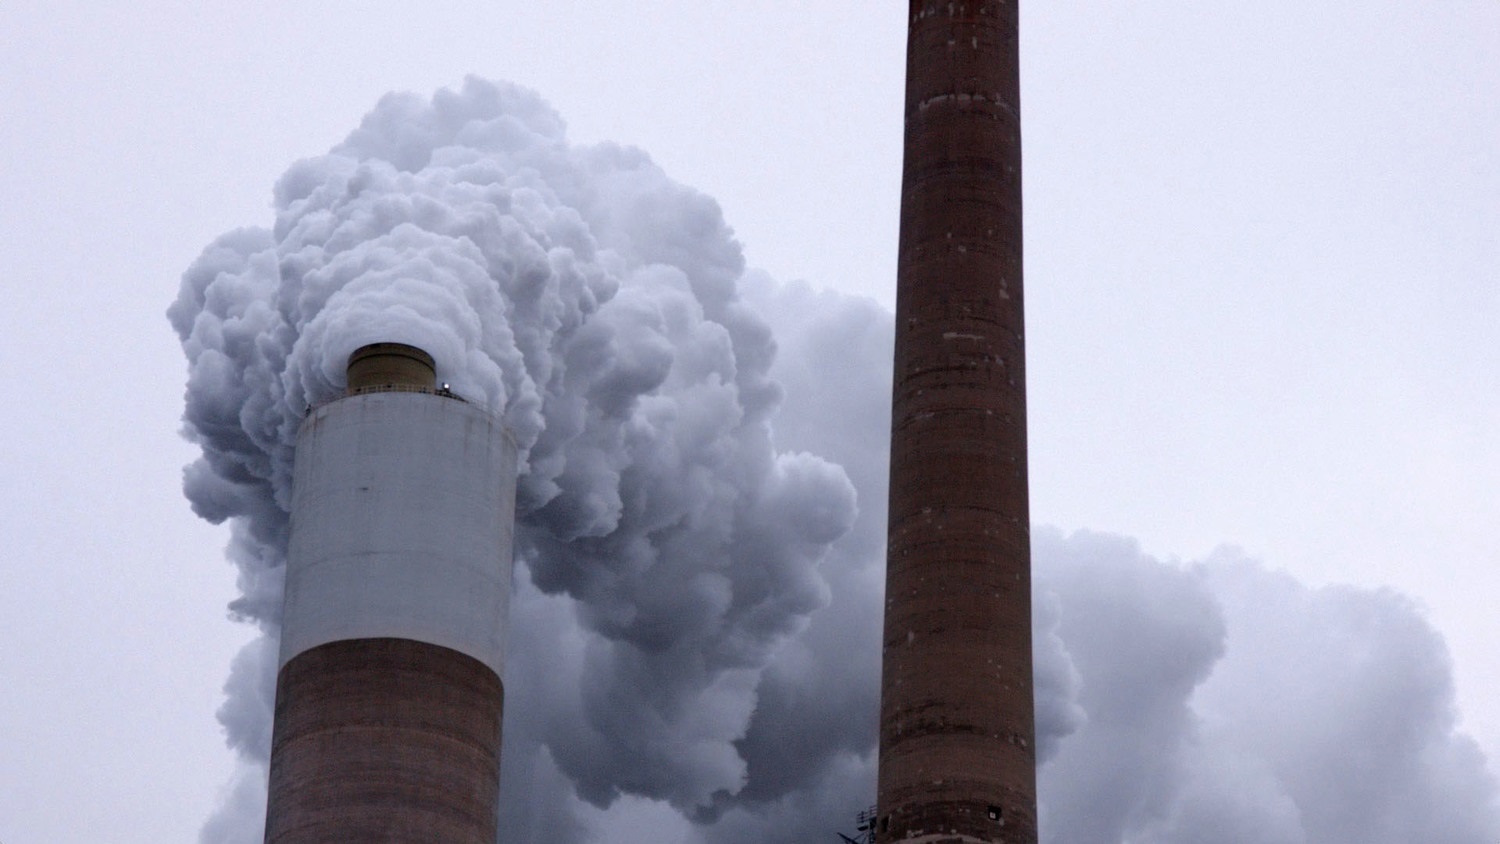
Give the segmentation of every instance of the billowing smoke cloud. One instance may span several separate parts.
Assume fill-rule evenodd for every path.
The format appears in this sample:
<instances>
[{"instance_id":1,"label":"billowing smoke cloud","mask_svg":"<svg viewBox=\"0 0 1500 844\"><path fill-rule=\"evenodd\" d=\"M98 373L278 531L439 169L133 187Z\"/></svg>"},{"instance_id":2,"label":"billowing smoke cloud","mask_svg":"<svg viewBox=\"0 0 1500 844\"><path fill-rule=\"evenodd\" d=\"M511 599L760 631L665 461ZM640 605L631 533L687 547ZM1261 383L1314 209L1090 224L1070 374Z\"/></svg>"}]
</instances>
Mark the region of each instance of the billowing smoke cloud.
<instances>
[{"instance_id":1,"label":"billowing smoke cloud","mask_svg":"<svg viewBox=\"0 0 1500 844\"><path fill-rule=\"evenodd\" d=\"M1042 531L1035 537L1041 590L1059 603L1058 632L1080 677L1077 700L1085 719L1042 770L1043 823L1050 841L1186 843L1210 840L1268 844L1315 842L1487 842L1500 833L1493 780L1475 743L1457 732L1449 657L1441 639L1410 601L1393 592L1338 586L1311 589L1228 548L1186 568L1151 559L1122 537Z\"/></svg>"},{"instance_id":2,"label":"billowing smoke cloud","mask_svg":"<svg viewBox=\"0 0 1500 844\"><path fill-rule=\"evenodd\" d=\"M225 234L189 269L169 316L190 362L185 423L204 456L187 470L185 490L197 513L212 521L235 520L231 552L243 594L232 610L265 632L234 661L221 716L231 743L253 767L267 756L294 433L306 408L340 394L347 355L364 343L392 339L428 349L454 390L503 414L523 450L517 510L520 586L514 641L509 764L567 778L580 797L602 807L624 792L664 800L688 812L745 787L746 762L738 750L767 660L830 596L818 564L855 516L854 488L840 468L808 453L777 451L768 425L781 393L767 375L775 350L768 327L737 299L742 256L714 201L672 182L641 152L612 146L570 147L558 117L529 91L470 80L460 92L388 97L333 152L292 166L275 188L275 226ZM204 837L217 841L259 840L253 771L236 782L224 816L211 820ZM554 808L529 802L538 841L563 839Z\"/></svg>"},{"instance_id":3,"label":"billowing smoke cloud","mask_svg":"<svg viewBox=\"0 0 1500 844\"><path fill-rule=\"evenodd\" d=\"M1200 844L1208 840L1252 844L1355 844L1420 841L1489 844L1500 836L1495 784L1477 745L1457 731L1450 662L1441 638L1410 601L1393 592L1340 586L1310 588L1229 548L1190 565L1152 559L1125 537L1037 528L1034 534L1034 641L1042 835L1049 844ZM834 599L772 663L762 680L761 703L744 743L752 781L698 837L713 844L793 844L852 827L852 814L873 800L884 508L863 506L852 530L835 543L823 570L835 585ZM893 317L868 301L751 278L745 296L771 320L782 353L771 372L787 391L775 434L784 447L811 449L843 464L866 502L884 499Z\"/></svg>"},{"instance_id":4,"label":"billowing smoke cloud","mask_svg":"<svg viewBox=\"0 0 1500 844\"><path fill-rule=\"evenodd\" d=\"M568 145L559 118L528 92L471 80L460 92L386 98L341 147L293 167L277 186L275 227L225 234L189 270L170 316L191 363L186 427L205 453L186 473L187 496L205 519L234 521L231 552L243 594L232 610L266 633L235 659L220 720L247 763L202 834L205 842L259 842L293 435L304 408L339 393L346 354L367 341L395 339L432 349L454 389L505 414L525 450L507 685L502 820L506 843L697 839L712 844L793 844L830 837L873 801L883 572L892 315L872 302L745 273L740 252L712 201L669 180L638 150ZM1125 537L1038 529L1034 537L1037 718L1043 840L1062 844L1342 844L1422 841L1491 844L1500 836L1494 784L1478 747L1457 731L1450 665L1441 639L1411 603L1395 593L1340 587L1309 588L1230 549L1189 565L1150 559ZM621 794L670 803L683 819L658 830L621 830L597 819Z\"/></svg>"}]
</instances>

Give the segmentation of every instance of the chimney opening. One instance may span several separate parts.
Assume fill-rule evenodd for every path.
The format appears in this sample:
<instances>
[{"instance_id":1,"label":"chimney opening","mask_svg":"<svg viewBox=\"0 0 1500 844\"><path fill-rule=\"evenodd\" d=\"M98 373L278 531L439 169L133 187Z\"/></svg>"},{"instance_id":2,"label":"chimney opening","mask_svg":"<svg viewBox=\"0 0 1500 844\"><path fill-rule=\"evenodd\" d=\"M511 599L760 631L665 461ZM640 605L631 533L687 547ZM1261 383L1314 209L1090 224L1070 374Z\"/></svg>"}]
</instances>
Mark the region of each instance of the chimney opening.
<instances>
[{"instance_id":1,"label":"chimney opening","mask_svg":"<svg viewBox=\"0 0 1500 844\"><path fill-rule=\"evenodd\" d=\"M359 348L350 355L347 365L348 393L388 390L412 389L430 391L436 387L435 360L426 352L416 347L405 344L388 342L371 344Z\"/></svg>"}]
</instances>

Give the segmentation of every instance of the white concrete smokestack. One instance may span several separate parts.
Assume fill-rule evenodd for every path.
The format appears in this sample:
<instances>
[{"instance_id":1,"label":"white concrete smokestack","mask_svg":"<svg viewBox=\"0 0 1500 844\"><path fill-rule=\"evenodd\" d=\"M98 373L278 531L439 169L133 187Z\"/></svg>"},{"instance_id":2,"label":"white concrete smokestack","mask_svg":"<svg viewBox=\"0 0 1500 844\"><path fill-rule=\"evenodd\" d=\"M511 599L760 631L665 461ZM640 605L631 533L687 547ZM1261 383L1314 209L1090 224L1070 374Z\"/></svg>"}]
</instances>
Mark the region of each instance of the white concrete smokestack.
<instances>
[{"instance_id":1,"label":"white concrete smokestack","mask_svg":"<svg viewBox=\"0 0 1500 844\"><path fill-rule=\"evenodd\" d=\"M501 682L511 563L517 449L497 417L436 387L434 360L416 347L385 343L361 348L350 357L348 395L314 409L301 426L296 446L291 527L270 775L266 841L281 844L345 841L434 841L494 844L503 692Z\"/></svg>"}]
</instances>

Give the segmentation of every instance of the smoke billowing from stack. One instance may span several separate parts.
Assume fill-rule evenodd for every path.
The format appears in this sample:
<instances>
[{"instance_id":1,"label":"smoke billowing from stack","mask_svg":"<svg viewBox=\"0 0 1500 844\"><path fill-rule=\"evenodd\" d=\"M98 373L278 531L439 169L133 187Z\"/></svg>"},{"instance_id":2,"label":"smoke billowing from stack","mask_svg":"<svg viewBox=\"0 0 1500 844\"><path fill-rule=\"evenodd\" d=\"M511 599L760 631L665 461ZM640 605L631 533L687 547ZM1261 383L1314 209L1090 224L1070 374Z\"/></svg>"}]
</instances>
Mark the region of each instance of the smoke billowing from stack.
<instances>
[{"instance_id":1,"label":"smoke billowing from stack","mask_svg":"<svg viewBox=\"0 0 1500 844\"><path fill-rule=\"evenodd\" d=\"M433 359L420 349L396 342L362 346L349 358L348 395L311 410L297 437L285 595L269 778L266 842L273 844L374 840L438 840L460 844L493 844L496 838L504 650L513 534L515 447L497 417L437 386Z\"/></svg>"},{"instance_id":2,"label":"smoke billowing from stack","mask_svg":"<svg viewBox=\"0 0 1500 844\"><path fill-rule=\"evenodd\" d=\"M880 743L878 819L880 839L957 842L1036 842L1029 528L1022 293L1021 184L1016 0L912 0L909 5L905 151L898 269L888 557Z\"/></svg>"},{"instance_id":3,"label":"smoke billowing from stack","mask_svg":"<svg viewBox=\"0 0 1500 844\"><path fill-rule=\"evenodd\" d=\"M430 351L456 393L503 416L519 446L516 563L507 656L501 815L506 844L618 842L623 830L711 844L800 844L846 825L874 794L885 507L891 397L893 315L869 300L749 274L713 200L672 181L638 149L569 143L558 116L530 92L474 79L458 90L386 97L334 151L295 164L276 187L274 225L223 234L186 273L170 315L189 363L185 427L204 452L184 484L196 513L234 525L231 553L243 592L231 610L264 633L233 660L220 718L242 766L201 836L204 844L261 844L296 436L308 408L343 396L347 358L361 345L393 338ZM1153 559L1124 537L1034 531L1036 723L1043 842L1062 844L1410 844L1493 844L1500 836L1495 786L1479 748L1460 729L1443 639L1412 603L1389 591L1305 586L1229 550L1191 565Z\"/></svg>"},{"instance_id":4,"label":"smoke billowing from stack","mask_svg":"<svg viewBox=\"0 0 1500 844\"><path fill-rule=\"evenodd\" d=\"M204 455L186 471L185 490L200 516L235 524L230 555L239 568L242 596L231 609L265 633L235 659L220 720L246 765L222 811L203 831L215 843L259 841L288 550L294 449L307 407L340 406L349 354L372 342L396 340L430 352L455 393L500 418L516 443L516 601L507 664L503 815L512 840L570 841L566 816L579 799L603 807L627 793L667 802L684 813L704 810L745 788L747 763L737 746L756 708L755 690L773 655L830 596L819 564L855 517L854 489L842 469L809 453L777 450L769 424L782 395L767 373L776 354L769 327L738 296L744 258L714 201L669 179L643 152L613 145L572 146L556 113L530 91L471 79L460 91L388 96L338 148L294 165L276 186L274 226L231 231L209 246L186 274L170 316L189 361L185 427Z\"/></svg>"}]
</instances>

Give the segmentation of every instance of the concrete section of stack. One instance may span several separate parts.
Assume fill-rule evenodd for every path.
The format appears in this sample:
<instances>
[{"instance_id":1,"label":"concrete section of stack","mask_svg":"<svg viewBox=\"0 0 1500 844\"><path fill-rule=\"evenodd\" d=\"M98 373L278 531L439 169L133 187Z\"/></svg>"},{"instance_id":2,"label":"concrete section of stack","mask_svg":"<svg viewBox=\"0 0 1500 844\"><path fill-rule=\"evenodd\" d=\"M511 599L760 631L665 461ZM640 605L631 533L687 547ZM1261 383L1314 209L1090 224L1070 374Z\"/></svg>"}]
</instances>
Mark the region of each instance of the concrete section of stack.
<instances>
[{"instance_id":1,"label":"concrete section of stack","mask_svg":"<svg viewBox=\"0 0 1500 844\"><path fill-rule=\"evenodd\" d=\"M350 356L348 395L312 410L299 432L293 487L292 520L273 741L266 841L281 844L362 840L415 841L494 842L503 698L502 675L512 547L516 449L498 417L437 388L433 359L413 347L377 343Z\"/></svg>"}]
</instances>

